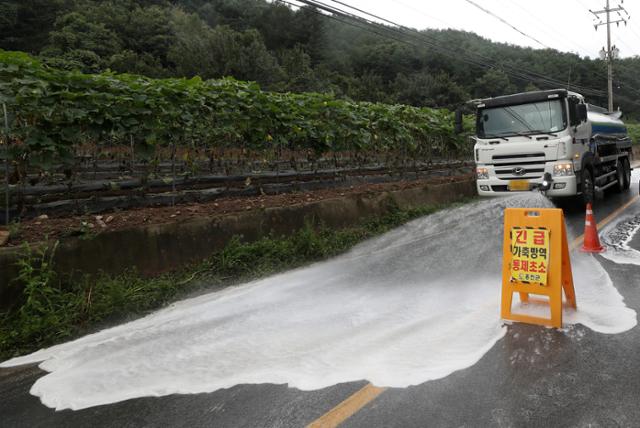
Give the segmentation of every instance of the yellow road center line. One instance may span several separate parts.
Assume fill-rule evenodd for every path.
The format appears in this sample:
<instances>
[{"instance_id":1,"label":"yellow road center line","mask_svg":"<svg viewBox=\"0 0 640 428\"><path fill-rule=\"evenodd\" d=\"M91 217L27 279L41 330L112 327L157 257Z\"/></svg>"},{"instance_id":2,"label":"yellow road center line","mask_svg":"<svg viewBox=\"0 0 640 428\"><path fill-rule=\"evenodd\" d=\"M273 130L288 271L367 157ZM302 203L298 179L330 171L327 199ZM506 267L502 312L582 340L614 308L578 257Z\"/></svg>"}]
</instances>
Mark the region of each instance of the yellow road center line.
<instances>
[{"instance_id":1,"label":"yellow road center line","mask_svg":"<svg viewBox=\"0 0 640 428\"><path fill-rule=\"evenodd\" d=\"M363 407L370 402L387 389L375 386L371 384L367 384L361 389L343 401L328 412L308 425L307 428L334 428L359 411Z\"/></svg>"},{"instance_id":2,"label":"yellow road center line","mask_svg":"<svg viewBox=\"0 0 640 428\"><path fill-rule=\"evenodd\" d=\"M334 428L356 413L367 404L376 398L388 388L378 387L368 384L350 396L325 414L308 425L307 428ZM640 196L636 195L596 225L600 229L618 216L631 205L640 199ZM583 234L572 241L569 249L573 250L580 246L584 238Z\"/></svg>"}]
</instances>

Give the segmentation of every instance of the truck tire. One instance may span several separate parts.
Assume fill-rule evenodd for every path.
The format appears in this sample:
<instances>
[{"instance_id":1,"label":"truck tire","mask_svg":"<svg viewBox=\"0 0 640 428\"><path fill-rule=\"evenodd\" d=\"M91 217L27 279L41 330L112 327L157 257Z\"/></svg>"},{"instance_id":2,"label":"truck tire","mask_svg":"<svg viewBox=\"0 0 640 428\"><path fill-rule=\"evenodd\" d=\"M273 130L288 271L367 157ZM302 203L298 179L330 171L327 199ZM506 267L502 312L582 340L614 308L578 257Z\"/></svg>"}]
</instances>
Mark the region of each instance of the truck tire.
<instances>
[{"instance_id":1,"label":"truck tire","mask_svg":"<svg viewBox=\"0 0 640 428\"><path fill-rule=\"evenodd\" d=\"M593 204L595 200L595 185L593 179L593 174L589 168L583 168L581 176L581 183L582 189L581 200L583 203L585 205L589 203Z\"/></svg>"},{"instance_id":2,"label":"truck tire","mask_svg":"<svg viewBox=\"0 0 640 428\"><path fill-rule=\"evenodd\" d=\"M612 187L616 193L622 193L625 189L626 176L625 172L624 163L623 159L618 159L616 166L616 185Z\"/></svg>"},{"instance_id":3,"label":"truck tire","mask_svg":"<svg viewBox=\"0 0 640 428\"><path fill-rule=\"evenodd\" d=\"M629 188L631 184L631 172L630 163L628 157L626 157L622 159L622 160L624 175L623 173L624 180L623 189L625 190L629 189Z\"/></svg>"}]
</instances>

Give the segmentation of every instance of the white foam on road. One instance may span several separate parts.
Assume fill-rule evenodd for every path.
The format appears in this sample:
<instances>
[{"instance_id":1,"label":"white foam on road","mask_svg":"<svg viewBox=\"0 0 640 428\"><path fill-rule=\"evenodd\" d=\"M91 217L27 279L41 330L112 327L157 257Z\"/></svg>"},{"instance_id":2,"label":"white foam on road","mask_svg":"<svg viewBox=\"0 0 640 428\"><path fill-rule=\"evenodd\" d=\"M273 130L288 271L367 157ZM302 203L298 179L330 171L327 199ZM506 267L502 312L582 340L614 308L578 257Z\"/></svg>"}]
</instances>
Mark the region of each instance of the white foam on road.
<instances>
[{"instance_id":1,"label":"white foam on road","mask_svg":"<svg viewBox=\"0 0 640 428\"><path fill-rule=\"evenodd\" d=\"M574 284L576 292L577 310L567 307L563 308L563 324L582 324L600 333L614 334L629 330L637 324L636 311L625 306L623 297L614 286L608 274L595 257L591 255L574 252L571 256ZM549 304L541 304L534 301L528 304L514 303L513 312L550 318Z\"/></svg>"},{"instance_id":2,"label":"white foam on road","mask_svg":"<svg viewBox=\"0 0 640 428\"><path fill-rule=\"evenodd\" d=\"M602 244L606 247L606 251L601 255L604 257L618 264L627 264L640 265L640 252L628 245L640 229L640 214L635 215L626 216L611 224L604 228L602 232Z\"/></svg>"},{"instance_id":3,"label":"white foam on road","mask_svg":"<svg viewBox=\"0 0 640 428\"><path fill-rule=\"evenodd\" d=\"M335 259L240 286L179 302L150 316L3 363L4 367L42 361L40 367L50 373L37 380L30 391L46 405L58 409L79 409L145 396L209 392L239 384L264 383L285 384L308 391L340 383L365 379L379 386L405 387L440 378L474 364L506 333L499 317L503 209L507 206L543 207L551 205L541 195L528 194L474 203L419 219L359 246ZM579 322L602 333L618 333L636 325L636 312L628 308L595 258L583 256L573 261L579 311L566 317L567 322Z\"/></svg>"},{"instance_id":4,"label":"white foam on road","mask_svg":"<svg viewBox=\"0 0 640 428\"><path fill-rule=\"evenodd\" d=\"M627 264L640 265L640 252L629 245L632 240L640 228L640 214L631 214L619 218L605 227L601 232L602 239L602 243L607 249L602 256L618 264ZM640 178L640 169L633 169L631 182L637 182Z\"/></svg>"}]
</instances>

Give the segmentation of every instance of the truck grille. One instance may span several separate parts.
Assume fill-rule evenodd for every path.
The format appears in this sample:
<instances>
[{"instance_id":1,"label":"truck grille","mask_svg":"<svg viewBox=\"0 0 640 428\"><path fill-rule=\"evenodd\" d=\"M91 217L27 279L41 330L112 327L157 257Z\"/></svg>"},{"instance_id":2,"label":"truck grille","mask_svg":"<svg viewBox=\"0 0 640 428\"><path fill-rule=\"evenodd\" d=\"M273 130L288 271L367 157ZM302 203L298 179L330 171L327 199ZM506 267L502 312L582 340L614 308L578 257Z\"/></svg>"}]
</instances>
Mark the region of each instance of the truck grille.
<instances>
[{"instance_id":1,"label":"truck grille","mask_svg":"<svg viewBox=\"0 0 640 428\"><path fill-rule=\"evenodd\" d=\"M545 154L541 152L537 153L516 154L508 155L494 155L492 158L495 171L497 177L503 180L526 179L535 179L540 178L544 175Z\"/></svg>"}]
</instances>

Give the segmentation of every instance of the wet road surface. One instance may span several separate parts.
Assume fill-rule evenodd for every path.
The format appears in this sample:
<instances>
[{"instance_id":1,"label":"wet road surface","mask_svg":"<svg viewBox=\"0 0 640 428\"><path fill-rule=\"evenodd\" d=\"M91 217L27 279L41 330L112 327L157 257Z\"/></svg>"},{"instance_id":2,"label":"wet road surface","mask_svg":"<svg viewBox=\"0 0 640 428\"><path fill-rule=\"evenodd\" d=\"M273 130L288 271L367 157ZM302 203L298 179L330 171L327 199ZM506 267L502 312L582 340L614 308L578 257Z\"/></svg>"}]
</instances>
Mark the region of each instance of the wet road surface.
<instances>
[{"instance_id":1,"label":"wet road surface","mask_svg":"<svg viewBox=\"0 0 640 428\"><path fill-rule=\"evenodd\" d=\"M621 334L610 335L600 334L580 325L562 331L518 324L509 327L507 334L476 364L443 378L412 387L387 389L343 422L344 427L482 426L638 426L640 419L640 331L637 327ZM301 391L281 385L241 385L211 393L140 398L78 411L55 411L44 406L28 392L34 381L45 373L34 366L0 369L0 427L75 426L116 427L161 426L288 427L304 426L316 420L366 385L365 381L342 384L315 391ZM640 267L616 264L601 257L599 259L629 307L640 311ZM597 220L605 219L638 194L637 183L627 193L607 195L594 209ZM583 233L584 211L562 203L569 231L575 237ZM640 213L640 202L634 201L623 214ZM639 239L631 243L640 247Z\"/></svg>"}]
</instances>

